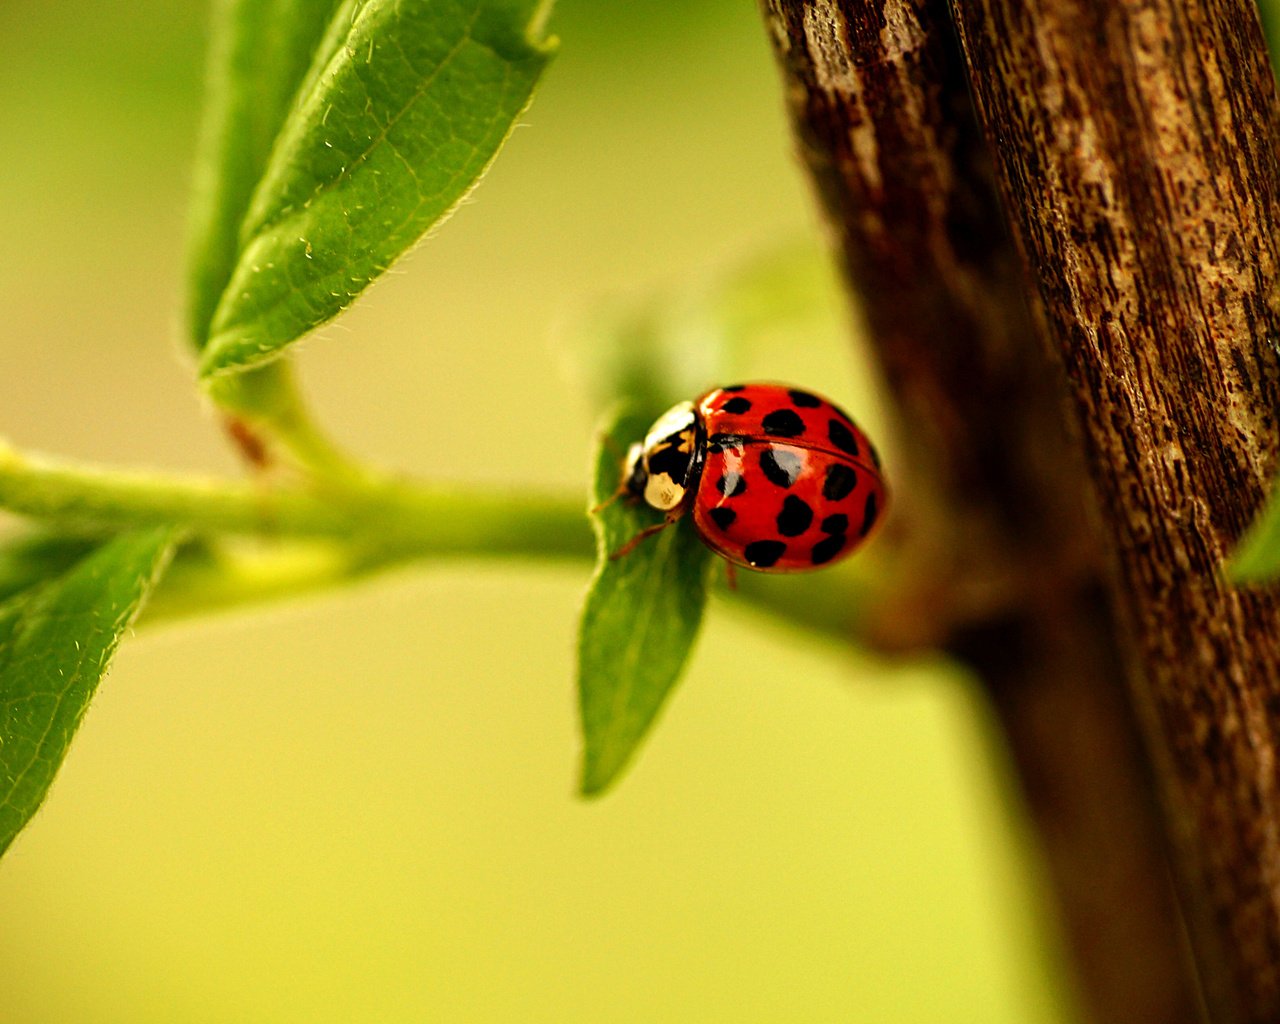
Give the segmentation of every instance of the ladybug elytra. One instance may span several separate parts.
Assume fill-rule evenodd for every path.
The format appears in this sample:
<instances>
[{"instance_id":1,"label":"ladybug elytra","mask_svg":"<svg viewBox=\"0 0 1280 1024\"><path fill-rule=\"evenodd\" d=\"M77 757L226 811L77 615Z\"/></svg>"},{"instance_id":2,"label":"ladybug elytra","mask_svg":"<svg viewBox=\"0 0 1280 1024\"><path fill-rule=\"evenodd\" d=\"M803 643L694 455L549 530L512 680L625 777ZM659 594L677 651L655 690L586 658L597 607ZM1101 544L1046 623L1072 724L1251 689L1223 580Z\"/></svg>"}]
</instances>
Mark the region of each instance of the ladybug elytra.
<instances>
[{"instance_id":1,"label":"ladybug elytra","mask_svg":"<svg viewBox=\"0 0 1280 1024\"><path fill-rule=\"evenodd\" d=\"M734 564L761 571L789 572L815 569L846 556L862 544L884 512L886 490L877 454L866 436L841 409L825 398L783 385L760 383L713 389L695 401L679 403L655 421L642 442L630 446L624 469L623 492L666 514L665 521L638 534L614 556L628 553L639 541L691 511L697 534L712 550Z\"/></svg>"}]
</instances>

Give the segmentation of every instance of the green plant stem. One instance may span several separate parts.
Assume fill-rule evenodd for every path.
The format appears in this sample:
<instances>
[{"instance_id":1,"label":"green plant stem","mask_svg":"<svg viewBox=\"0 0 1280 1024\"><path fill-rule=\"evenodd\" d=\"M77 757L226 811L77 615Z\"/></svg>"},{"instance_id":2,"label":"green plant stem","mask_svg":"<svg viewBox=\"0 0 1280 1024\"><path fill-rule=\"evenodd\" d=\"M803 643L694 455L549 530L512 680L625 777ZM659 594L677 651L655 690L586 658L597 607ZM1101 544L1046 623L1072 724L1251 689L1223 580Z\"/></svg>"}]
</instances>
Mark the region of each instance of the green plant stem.
<instances>
[{"instance_id":1,"label":"green plant stem","mask_svg":"<svg viewBox=\"0 0 1280 1024\"><path fill-rule=\"evenodd\" d=\"M167 621L333 589L414 561L447 557L516 558L589 563L596 553L581 500L474 488L425 486L410 481L364 477L348 482L273 487L269 484L98 467L18 452L0 441L0 508L37 520L53 532L45 543L57 549L70 544L65 562L95 538L123 529L165 524L184 526L192 539L182 547L143 617L146 622ZM737 592L717 587L735 601L835 639L856 642L859 622L869 602L867 581L838 572L806 577L767 577L741 572Z\"/></svg>"},{"instance_id":2,"label":"green plant stem","mask_svg":"<svg viewBox=\"0 0 1280 1024\"><path fill-rule=\"evenodd\" d=\"M301 394L289 358L283 357L249 372L217 378L206 386L208 396L228 418L243 422L266 442L303 470L317 478L351 484L367 480L369 471L342 450L312 419Z\"/></svg>"},{"instance_id":3,"label":"green plant stem","mask_svg":"<svg viewBox=\"0 0 1280 1024\"><path fill-rule=\"evenodd\" d=\"M469 554L590 557L593 549L581 502L517 492L423 486L400 480L366 480L356 484L327 483L285 488L209 478L173 476L88 466L0 447L0 507L63 527L110 529L163 524L183 525L197 535L239 534L266 537L331 538L379 556Z\"/></svg>"}]
</instances>

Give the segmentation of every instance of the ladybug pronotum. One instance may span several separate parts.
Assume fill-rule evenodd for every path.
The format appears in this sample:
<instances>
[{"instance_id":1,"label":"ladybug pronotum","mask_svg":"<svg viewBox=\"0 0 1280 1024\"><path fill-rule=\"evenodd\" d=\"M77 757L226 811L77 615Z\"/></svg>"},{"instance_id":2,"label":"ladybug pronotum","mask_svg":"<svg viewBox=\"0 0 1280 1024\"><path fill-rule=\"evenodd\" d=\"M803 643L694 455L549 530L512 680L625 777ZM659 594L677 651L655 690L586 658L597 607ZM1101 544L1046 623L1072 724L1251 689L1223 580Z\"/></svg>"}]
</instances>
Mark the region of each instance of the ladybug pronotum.
<instances>
[{"instance_id":1,"label":"ladybug pronotum","mask_svg":"<svg viewBox=\"0 0 1280 1024\"><path fill-rule=\"evenodd\" d=\"M875 448L847 414L825 398L783 385L758 383L713 389L695 401L678 403L655 422L642 441L630 447L624 469L624 493L666 514L665 521L638 534L614 556L629 552L640 540L690 512L701 540L731 563L759 571L786 572L813 570L848 555L863 543L884 511L886 490Z\"/></svg>"}]
</instances>

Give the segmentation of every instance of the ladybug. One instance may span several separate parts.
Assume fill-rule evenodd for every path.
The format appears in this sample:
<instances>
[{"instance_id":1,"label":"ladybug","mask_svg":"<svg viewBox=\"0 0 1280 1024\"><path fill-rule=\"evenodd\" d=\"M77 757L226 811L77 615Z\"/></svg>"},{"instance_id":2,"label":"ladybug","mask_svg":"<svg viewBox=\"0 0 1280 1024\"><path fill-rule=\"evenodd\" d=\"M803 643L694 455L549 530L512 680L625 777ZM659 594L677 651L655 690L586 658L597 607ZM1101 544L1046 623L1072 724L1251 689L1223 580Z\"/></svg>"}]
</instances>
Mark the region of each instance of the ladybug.
<instances>
[{"instance_id":1,"label":"ladybug","mask_svg":"<svg viewBox=\"0 0 1280 1024\"><path fill-rule=\"evenodd\" d=\"M759 383L716 388L692 402L677 404L656 421L641 442L632 445L626 457L621 492L666 514L666 520L637 534L613 556L625 555L641 541L689 512L701 540L730 563L759 571L790 572L817 569L849 554L864 542L885 510L886 488L875 448L847 414L826 398L781 384Z\"/></svg>"}]
</instances>

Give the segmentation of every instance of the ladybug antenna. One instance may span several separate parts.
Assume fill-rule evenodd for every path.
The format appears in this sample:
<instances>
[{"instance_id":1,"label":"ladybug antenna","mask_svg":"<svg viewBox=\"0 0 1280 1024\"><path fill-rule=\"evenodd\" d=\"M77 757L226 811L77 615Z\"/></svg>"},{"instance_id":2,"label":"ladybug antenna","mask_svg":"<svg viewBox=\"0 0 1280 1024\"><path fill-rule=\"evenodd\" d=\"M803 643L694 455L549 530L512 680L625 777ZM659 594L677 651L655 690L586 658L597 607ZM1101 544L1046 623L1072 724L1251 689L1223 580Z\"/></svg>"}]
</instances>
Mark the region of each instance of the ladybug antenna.
<instances>
[{"instance_id":1,"label":"ladybug antenna","mask_svg":"<svg viewBox=\"0 0 1280 1024\"><path fill-rule=\"evenodd\" d=\"M602 431L598 434L598 439L601 444L609 453L620 461L622 461L625 455L624 451L620 448L619 442L612 436L606 432Z\"/></svg>"},{"instance_id":2,"label":"ladybug antenna","mask_svg":"<svg viewBox=\"0 0 1280 1024\"><path fill-rule=\"evenodd\" d=\"M619 548L609 555L609 560L614 561L626 556L638 546L641 542L665 529L677 520L673 517L669 517L660 523L652 525L638 532Z\"/></svg>"},{"instance_id":3,"label":"ladybug antenna","mask_svg":"<svg viewBox=\"0 0 1280 1024\"><path fill-rule=\"evenodd\" d=\"M629 492L625 480L610 497L595 505L589 509L589 515L595 516L611 505Z\"/></svg>"}]
</instances>

